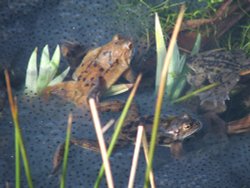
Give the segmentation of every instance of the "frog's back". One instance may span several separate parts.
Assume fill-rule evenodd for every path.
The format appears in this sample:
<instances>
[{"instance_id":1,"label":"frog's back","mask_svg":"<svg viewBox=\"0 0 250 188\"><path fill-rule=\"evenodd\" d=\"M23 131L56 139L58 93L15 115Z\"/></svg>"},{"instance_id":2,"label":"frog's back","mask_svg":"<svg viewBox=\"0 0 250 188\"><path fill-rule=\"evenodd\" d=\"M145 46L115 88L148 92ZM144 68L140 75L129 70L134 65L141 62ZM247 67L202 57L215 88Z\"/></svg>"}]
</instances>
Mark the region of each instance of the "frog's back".
<instances>
[{"instance_id":1,"label":"frog's back","mask_svg":"<svg viewBox=\"0 0 250 188\"><path fill-rule=\"evenodd\" d=\"M221 72L225 73L230 72L230 73L234 72L238 74L242 66L242 61L239 60L242 59L243 55L240 51L235 51L233 52L227 51L223 49L216 49L214 50L213 50L197 54L198 55L193 56L188 59L188 65L194 69L203 69L208 72L213 73L217 73L219 74Z\"/></svg>"},{"instance_id":2,"label":"frog's back","mask_svg":"<svg viewBox=\"0 0 250 188\"><path fill-rule=\"evenodd\" d=\"M188 74L187 79L190 85L197 89L209 84L217 83L219 85L207 91L202 92L198 94L201 102L201 106L206 110L214 110L218 112L225 111L226 108L225 101L229 99L229 93L235 86L238 82L240 78L240 71L245 69L250 68L250 62L245 56L243 52L239 50L235 51L227 51L223 49L217 49L201 53L189 58L187 64L192 71Z\"/></svg>"},{"instance_id":3,"label":"frog's back","mask_svg":"<svg viewBox=\"0 0 250 188\"><path fill-rule=\"evenodd\" d=\"M105 87L108 88L115 83L118 79L129 67L132 51L132 45L131 41L122 38L115 35L112 40L108 43L102 46L95 49L89 51L83 59L81 63L74 73L73 75L73 79L78 81L83 82L88 85L93 84L101 79L104 83L100 83Z\"/></svg>"}]
</instances>

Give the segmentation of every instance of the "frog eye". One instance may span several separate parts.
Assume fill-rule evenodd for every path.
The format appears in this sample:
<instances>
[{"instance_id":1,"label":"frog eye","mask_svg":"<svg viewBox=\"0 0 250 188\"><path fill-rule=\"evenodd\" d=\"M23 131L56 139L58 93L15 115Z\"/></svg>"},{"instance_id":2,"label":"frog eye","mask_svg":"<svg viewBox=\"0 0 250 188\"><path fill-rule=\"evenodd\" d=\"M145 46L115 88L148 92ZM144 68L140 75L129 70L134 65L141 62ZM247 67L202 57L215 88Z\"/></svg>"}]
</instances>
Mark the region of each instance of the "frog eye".
<instances>
[{"instance_id":1,"label":"frog eye","mask_svg":"<svg viewBox=\"0 0 250 188\"><path fill-rule=\"evenodd\" d=\"M187 130L191 129L192 125L191 127L191 124L186 124L186 122L183 126L184 131L185 130Z\"/></svg>"},{"instance_id":2,"label":"frog eye","mask_svg":"<svg viewBox=\"0 0 250 188\"><path fill-rule=\"evenodd\" d=\"M115 34L112 40L117 41L121 38L120 37L117 33L116 36Z\"/></svg>"}]
</instances>

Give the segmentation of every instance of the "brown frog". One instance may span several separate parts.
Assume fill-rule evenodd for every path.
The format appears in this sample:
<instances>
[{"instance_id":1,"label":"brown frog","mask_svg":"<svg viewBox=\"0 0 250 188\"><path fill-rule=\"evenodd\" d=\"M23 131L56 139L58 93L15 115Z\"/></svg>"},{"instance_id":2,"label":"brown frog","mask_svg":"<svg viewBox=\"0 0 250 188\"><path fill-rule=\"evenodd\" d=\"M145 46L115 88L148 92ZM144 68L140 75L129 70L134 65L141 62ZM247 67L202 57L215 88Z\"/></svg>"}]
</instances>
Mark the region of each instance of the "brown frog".
<instances>
[{"instance_id":1,"label":"brown frog","mask_svg":"<svg viewBox=\"0 0 250 188\"><path fill-rule=\"evenodd\" d=\"M215 110L220 112L226 110L225 101L229 99L229 93L234 87L238 83L240 76L239 74L241 70L245 69L250 67L250 61L246 59L245 55L239 51L227 51L223 49L217 49L201 53L198 54L189 58L187 62L187 66L192 70L188 75L187 79L190 85L191 85L196 89L200 88L207 84L218 83L219 85L211 89L204 92L199 93L199 97L201 102L201 105L208 110Z\"/></svg>"},{"instance_id":2,"label":"brown frog","mask_svg":"<svg viewBox=\"0 0 250 188\"><path fill-rule=\"evenodd\" d=\"M68 81L57 84L53 86L50 86L45 89L44 94L47 96L51 94L55 94L60 96L74 103L78 106L88 105L88 98L92 97L98 100L104 91L108 89L122 76L131 82L133 78L132 70L130 68L130 63L132 54L132 50L133 46L131 41L122 38L117 35L115 35L111 41L103 46L94 49L89 51L83 59L81 63L78 67L73 74L73 81ZM116 102L113 103L116 105Z\"/></svg>"},{"instance_id":3,"label":"brown frog","mask_svg":"<svg viewBox=\"0 0 250 188\"><path fill-rule=\"evenodd\" d=\"M186 113L180 115L174 116L167 116L161 117L158 131L157 140L157 145L160 146L170 147L171 153L175 158L179 158L182 153L182 142L188 137L192 135L202 128L202 123L198 120L192 117ZM116 147L123 147L131 142L135 142L136 137L137 133L137 127L140 125L144 126L146 134L147 139L149 142L151 135L152 131L151 131L153 123L153 116L139 116L137 112L137 108L133 105L132 108L129 112L127 117L125 121L117 142ZM99 152L99 146L96 140L83 139L76 139L72 138L70 143L92 151ZM61 163L64 151L65 144L61 144L58 148L54 156L54 169L52 173L55 173L58 169Z\"/></svg>"}]
</instances>

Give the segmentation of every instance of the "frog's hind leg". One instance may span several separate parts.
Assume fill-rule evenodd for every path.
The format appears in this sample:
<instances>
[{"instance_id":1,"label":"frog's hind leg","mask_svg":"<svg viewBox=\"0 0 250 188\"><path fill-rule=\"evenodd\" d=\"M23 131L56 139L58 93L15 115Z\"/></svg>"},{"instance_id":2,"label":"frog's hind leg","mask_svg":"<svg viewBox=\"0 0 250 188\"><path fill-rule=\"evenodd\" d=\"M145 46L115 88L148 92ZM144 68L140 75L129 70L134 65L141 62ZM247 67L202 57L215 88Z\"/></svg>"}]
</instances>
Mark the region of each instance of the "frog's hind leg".
<instances>
[{"instance_id":1,"label":"frog's hind leg","mask_svg":"<svg viewBox=\"0 0 250 188\"><path fill-rule=\"evenodd\" d=\"M70 141L70 143L69 148L72 145L74 145L82 147L82 148L96 152L100 152L99 146L97 141L96 140L86 139L76 139L72 138ZM54 152L53 161L53 169L51 173L51 175L53 175L57 173L62 163L63 158L65 150L65 142L61 144L60 144L57 149L55 153Z\"/></svg>"},{"instance_id":2,"label":"frog's hind leg","mask_svg":"<svg viewBox=\"0 0 250 188\"><path fill-rule=\"evenodd\" d=\"M98 103L97 106L98 110L100 110L102 112L110 112L108 111L115 112L120 112L123 108L125 104L123 101L117 100L113 100L111 101L107 101Z\"/></svg>"},{"instance_id":3,"label":"frog's hind leg","mask_svg":"<svg viewBox=\"0 0 250 188\"><path fill-rule=\"evenodd\" d=\"M77 106L81 106L87 103L85 94L84 94L82 86L82 83L74 81L66 81L68 82L63 82L52 86L48 86L43 92L43 96L46 98L47 98L51 95L56 95L65 99L76 104Z\"/></svg>"}]
</instances>

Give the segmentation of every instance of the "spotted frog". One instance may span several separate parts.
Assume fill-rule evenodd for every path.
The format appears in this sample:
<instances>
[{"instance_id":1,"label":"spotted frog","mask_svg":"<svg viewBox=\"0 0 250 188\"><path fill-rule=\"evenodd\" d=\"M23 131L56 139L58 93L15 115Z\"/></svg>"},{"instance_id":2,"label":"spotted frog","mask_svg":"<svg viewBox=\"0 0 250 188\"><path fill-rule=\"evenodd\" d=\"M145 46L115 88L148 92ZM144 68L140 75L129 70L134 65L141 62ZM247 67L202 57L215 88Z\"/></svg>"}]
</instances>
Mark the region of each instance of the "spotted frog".
<instances>
[{"instance_id":1,"label":"spotted frog","mask_svg":"<svg viewBox=\"0 0 250 188\"><path fill-rule=\"evenodd\" d=\"M44 92L45 96L52 94L58 95L69 101L73 102L76 106L88 106L88 98L92 97L98 100L104 91L108 89L123 75L129 82L133 81L132 71L130 68L130 63L132 54L132 50L133 46L131 41L122 38L116 34L111 41L103 46L94 49L89 51L83 59L81 63L78 67L73 74L73 81L68 81L57 84L56 85L47 87Z\"/></svg>"},{"instance_id":2,"label":"spotted frog","mask_svg":"<svg viewBox=\"0 0 250 188\"><path fill-rule=\"evenodd\" d=\"M208 110L213 110L224 111L226 108L225 104L225 100L229 100L229 92L232 90L239 80L240 76L240 71L246 68L250 67L250 61L246 59L244 54L242 52L238 51L233 52L222 49L217 49L197 54L189 58L187 62L188 66L191 70L187 77L187 81L196 89L200 88L208 84L218 83L219 85L209 90L200 93L199 96L202 106Z\"/></svg>"},{"instance_id":3,"label":"spotted frog","mask_svg":"<svg viewBox=\"0 0 250 188\"><path fill-rule=\"evenodd\" d=\"M198 120L192 117L186 113L176 116L169 116L161 117L158 131L157 140L157 145L160 146L170 147L172 155L176 158L180 157L182 150L182 142L188 137L192 135L202 128L202 123ZM153 116L138 116L136 119L137 113L136 108L132 108L129 112L122 129L117 142L116 147L123 147L131 142L135 142L136 137L137 133L137 127L140 125L144 126L148 142L151 136L151 131L153 123ZM70 143L92 151L99 152L99 147L97 141L93 140L85 139L76 139L72 138ZM65 145L61 144L56 152L54 156L54 168L53 172L56 172L61 163L62 158L64 151Z\"/></svg>"},{"instance_id":4,"label":"spotted frog","mask_svg":"<svg viewBox=\"0 0 250 188\"><path fill-rule=\"evenodd\" d=\"M160 146L170 147L172 149L174 143L182 143L185 139L193 134L201 128L201 124L198 120L193 118L189 115L186 113L176 116L161 116L160 120L157 138L157 145ZM119 138L120 143L125 142L123 143L128 143L128 141L133 142L135 142L137 132L137 128L139 125L143 125L146 133L147 140L149 141L151 136L153 121L154 117L152 116L142 116L132 121L127 123L123 128L120 135L120 140ZM179 154L171 153L175 156Z\"/></svg>"}]
</instances>

